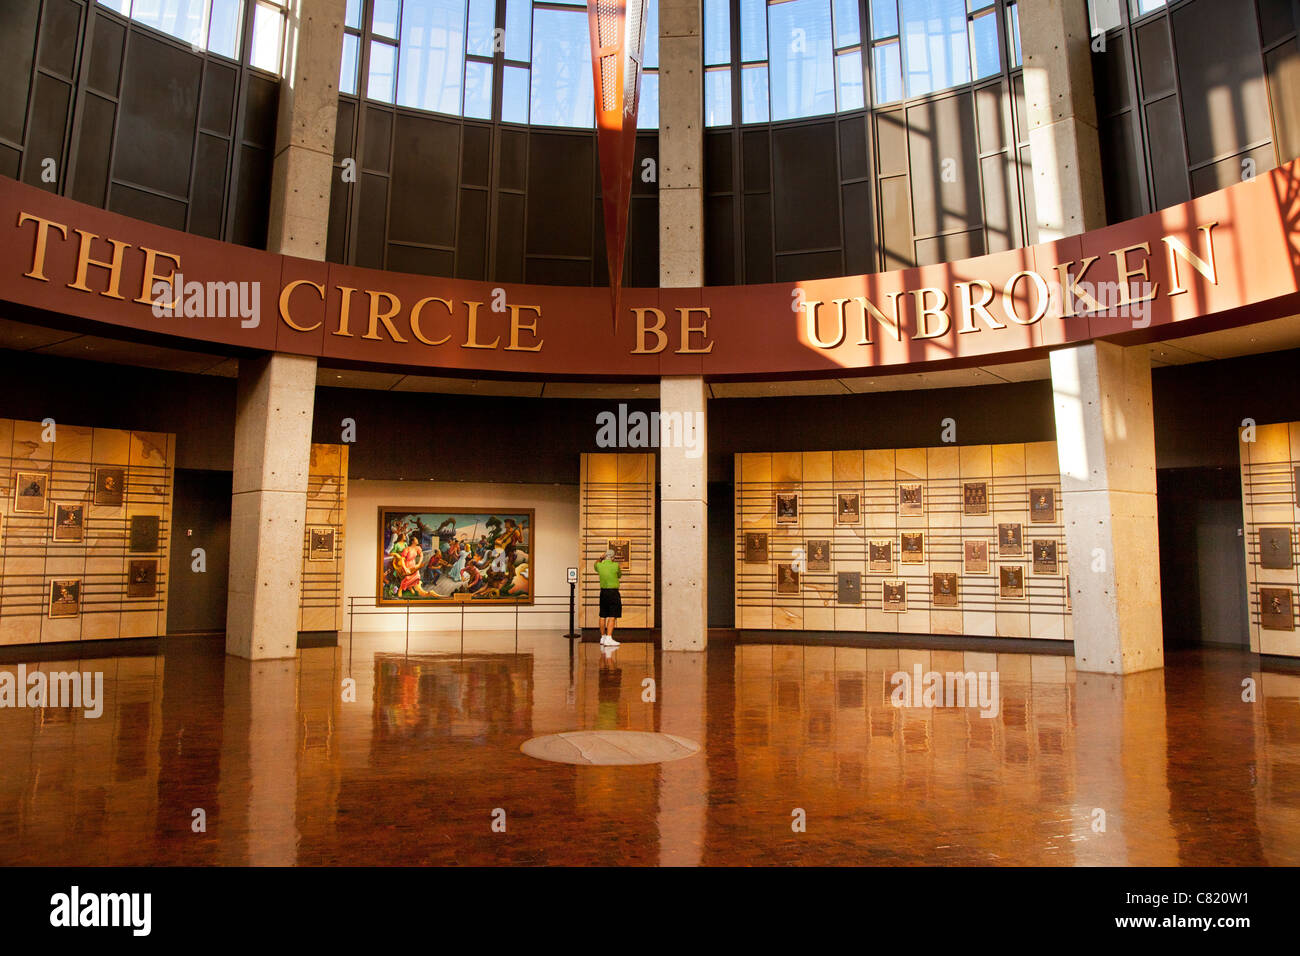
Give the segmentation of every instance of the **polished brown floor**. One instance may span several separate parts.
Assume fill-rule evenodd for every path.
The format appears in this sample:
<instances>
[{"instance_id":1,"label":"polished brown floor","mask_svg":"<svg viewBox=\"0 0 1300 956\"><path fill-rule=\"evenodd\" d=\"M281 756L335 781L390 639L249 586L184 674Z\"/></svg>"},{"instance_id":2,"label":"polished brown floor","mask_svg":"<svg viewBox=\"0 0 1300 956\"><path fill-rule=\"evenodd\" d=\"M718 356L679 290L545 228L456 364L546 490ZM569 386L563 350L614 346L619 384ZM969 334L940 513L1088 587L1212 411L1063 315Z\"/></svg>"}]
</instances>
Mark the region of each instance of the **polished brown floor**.
<instances>
[{"instance_id":1,"label":"polished brown floor","mask_svg":"<svg viewBox=\"0 0 1300 956\"><path fill-rule=\"evenodd\" d=\"M81 661L80 668L105 671L107 705L99 720L55 709L0 709L0 864L1047 864L1300 864L1300 674L1262 672L1257 657L1229 650L1171 651L1165 670L1120 679L1075 673L1069 657L715 643L705 655L659 654L649 645L626 644L611 657L549 634L479 634L460 640L438 637L358 637L354 647L303 649L296 660L253 665L226 658L210 640L169 638L158 656ZM529 737L575 729L658 730L702 742L700 755L658 766L591 767L541 762L519 752ZM926 670L998 670L1002 706L993 720L970 709L894 708L888 676L918 663ZM1254 680L1256 701L1242 701L1245 678ZM355 679L355 702L344 702L344 679ZM206 814L206 832L194 832L195 809ZM75 669L77 662L51 662L45 670ZM802 809L806 832L791 830Z\"/></svg>"}]
</instances>

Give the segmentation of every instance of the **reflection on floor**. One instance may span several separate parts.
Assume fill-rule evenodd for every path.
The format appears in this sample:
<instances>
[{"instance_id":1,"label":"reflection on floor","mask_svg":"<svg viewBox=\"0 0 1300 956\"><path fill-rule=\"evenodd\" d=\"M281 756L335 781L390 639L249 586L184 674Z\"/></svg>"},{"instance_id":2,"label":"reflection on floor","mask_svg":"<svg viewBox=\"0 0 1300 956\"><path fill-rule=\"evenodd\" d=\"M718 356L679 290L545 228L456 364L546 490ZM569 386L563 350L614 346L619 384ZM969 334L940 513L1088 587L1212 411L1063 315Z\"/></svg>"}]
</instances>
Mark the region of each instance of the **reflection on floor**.
<instances>
[{"instance_id":1,"label":"reflection on floor","mask_svg":"<svg viewBox=\"0 0 1300 956\"><path fill-rule=\"evenodd\" d=\"M1164 670L1121 679L1075 673L1069 657L714 643L706 655L659 654L650 645L626 644L612 654L547 633L481 634L459 639L413 635L408 653L400 637L358 636L354 647L305 649L296 660L252 665L222 656L220 642L169 638L160 656L42 663L27 669L103 671L105 704L100 718L51 707L0 708L0 863L63 864L1111 864L1299 864L1300 860L1300 674L1261 672L1257 657L1227 650L1173 651ZM580 766L535 760L519 751L528 737L579 729L648 730L702 742L703 752L675 762L640 766ZM981 717L978 707L895 707L890 701L895 672L997 672L997 716ZM1242 701L1245 678L1255 681L1255 702Z\"/></svg>"}]
</instances>

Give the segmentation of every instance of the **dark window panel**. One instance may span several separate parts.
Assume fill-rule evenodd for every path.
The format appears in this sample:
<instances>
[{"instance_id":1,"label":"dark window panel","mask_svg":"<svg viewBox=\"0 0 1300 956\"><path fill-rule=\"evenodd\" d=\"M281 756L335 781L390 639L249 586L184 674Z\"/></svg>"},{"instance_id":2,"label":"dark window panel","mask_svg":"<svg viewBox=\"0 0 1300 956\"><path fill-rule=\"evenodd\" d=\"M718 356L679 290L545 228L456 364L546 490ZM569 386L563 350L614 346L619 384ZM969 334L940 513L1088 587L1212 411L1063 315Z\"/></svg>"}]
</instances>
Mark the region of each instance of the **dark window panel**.
<instances>
[{"instance_id":1,"label":"dark window panel","mask_svg":"<svg viewBox=\"0 0 1300 956\"><path fill-rule=\"evenodd\" d=\"M456 278L481 280L486 278L486 246L488 206L489 194L484 190L462 189L460 193L460 204L457 240Z\"/></svg>"},{"instance_id":2,"label":"dark window panel","mask_svg":"<svg viewBox=\"0 0 1300 956\"><path fill-rule=\"evenodd\" d=\"M900 176L881 181L880 188L884 259L882 267L886 271L914 266L914 254L909 184L906 176Z\"/></svg>"},{"instance_id":3,"label":"dark window panel","mask_svg":"<svg viewBox=\"0 0 1300 956\"><path fill-rule=\"evenodd\" d=\"M1300 30L1300 6L1295 5L1294 0L1258 0L1261 34L1265 45L1270 44Z\"/></svg>"},{"instance_id":4,"label":"dark window panel","mask_svg":"<svg viewBox=\"0 0 1300 956\"><path fill-rule=\"evenodd\" d=\"M183 230L185 226L186 204L177 200L160 196L119 183L114 183L111 188L108 207L111 211L166 227Z\"/></svg>"},{"instance_id":5,"label":"dark window panel","mask_svg":"<svg viewBox=\"0 0 1300 956\"><path fill-rule=\"evenodd\" d=\"M229 152L228 142L222 138L203 133L198 136L194 187L190 205L189 232L215 239L221 239Z\"/></svg>"},{"instance_id":6,"label":"dark window panel","mask_svg":"<svg viewBox=\"0 0 1300 956\"><path fill-rule=\"evenodd\" d=\"M1182 134L1181 118L1178 112L1177 97L1171 96L1145 107L1156 210L1189 200L1186 162Z\"/></svg>"},{"instance_id":7,"label":"dark window panel","mask_svg":"<svg viewBox=\"0 0 1300 956\"><path fill-rule=\"evenodd\" d=\"M1024 234L1023 241L1017 244L1033 244L1038 241L1036 211L1036 200L1033 188L1033 173L1030 147L1026 144L1020 151L1019 175L1020 193L1024 201Z\"/></svg>"},{"instance_id":8,"label":"dark window panel","mask_svg":"<svg viewBox=\"0 0 1300 956\"><path fill-rule=\"evenodd\" d=\"M1189 164L1196 164L1271 138L1271 125L1253 0L1198 0L1171 13L1177 51Z\"/></svg>"},{"instance_id":9,"label":"dark window panel","mask_svg":"<svg viewBox=\"0 0 1300 956\"><path fill-rule=\"evenodd\" d=\"M871 183L865 181L844 185L843 190L844 246L845 273L850 275L867 274L875 271L875 248L872 209L873 188Z\"/></svg>"},{"instance_id":10,"label":"dark window panel","mask_svg":"<svg viewBox=\"0 0 1300 956\"><path fill-rule=\"evenodd\" d=\"M704 199L705 259L705 285L736 285L735 254L734 196L711 196Z\"/></svg>"},{"instance_id":11,"label":"dark window panel","mask_svg":"<svg viewBox=\"0 0 1300 956\"><path fill-rule=\"evenodd\" d=\"M66 77L71 77L75 69L77 50L81 29L81 19L82 7L71 0L45 0L41 24L38 63L45 68Z\"/></svg>"},{"instance_id":12,"label":"dark window panel","mask_svg":"<svg viewBox=\"0 0 1300 956\"><path fill-rule=\"evenodd\" d=\"M593 207L593 214L592 233L594 237L592 269L590 284L600 287L609 287L608 259L606 249L605 231L601 201L599 197ZM626 273L626 267L623 274L625 279Z\"/></svg>"},{"instance_id":13,"label":"dark window panel","mask_svg":"<svg viewBox=\"0 0 1300 956\"><path fill-rule=\"evenodd\" d=\"M203 129L229 136L233 123L235 90L237 75L236 70L214 61L208 60L204 68L204 80L200 111L200 122Z\"/></svg>"},{"instance_id":14,"label":"dark window panel","mask_svg":"<svg viewBox=\"0 0 1300 956\"><path fill-rule=\"evenodd\" d=\"M243 138L246 142L271 150L275 148L279 93L278 81L253 73L245 73L245 110Z\"/></svg>"},{"instance_id":15,"label":"dark window panel","mask_svg":"<svg viewBox=\"0 0 1300 956\"><path fill-rule=\"evenodd\" d=\"M446 276L452 273L454 266L454 253L448 250L433 249L389 244L388 249L389 260L387 268L392 271L437 276Z\"/></svg>"},{"instance_id":16,"label":"dark window panel","mask_svg":"<svg viewBox=\"0 0 1300 956\"><path fill-rule=\"evenodd\" d=\"M1267 72L1276 132L1276 152L1278 161L1285 163L1300 155L1300 43L1294 38L1271 52L1267 56Z\"/></svg>"},{"instance_id":17,"label":"dark window panel","mask_svg":"<svg viewBox=\"0 0 1300 956\"><path fill-rule=\"evenodd\" d=\"M813 253L778 255L776 261L776 281L785 282L806 279L831 278L842 274L841 255L837 252L820 252Z\"/></svg>"},{"instance_id":18,"label":"dark window panel","mask_svg":"<svg viewBox=\"0 0 1300 956\"><path fill-rule=\"evenodd\" d=\"M705 191L715 193L725 193L734 191L733 147L734 133L730 128L720 131L707 131L704 137L704 179Z\"/></svg>"},{"instance_id":19,"label":"dark window panel","mask_svg":"<svg viewBox=\"0 0 1300 956\"><path fill-rule=\"evenodd\" d=\"M392 111L367 105L364 109L362 154L358 164L361 168L385 173L389 171L394 118ZM411 117L412 122L420 122L417 118Z\"/></svg>"},{"instance_id":20,"label":"dark window panel","mask_svg":"<svg viewBox=\"0 0 1300 956\"><path fill-rule=\"evenodd\" d=\"M742 183L745 192L769 192L771 188L770 175L771 162L770 158L768 133L764 130L747 130L742 133Z\"/></svg>"},{"instance_id":21,"label":"dark window panel","mask_svg":"<svg viewBox=\"0 0 1300 956\"><path fill-rule=\"evenodd\" d=\"M1192 171L1191 175L1193 196L1199 196L1242 182L1249 171L1260 174L1274 167L1274 151L1271 143Z\"/></svg>"},{"instance_id":22,"label":"dark window panel","mask_svg":"<svg viewBox=\"0 0 1300 956\"><path fill-rule=\"evenodd\" d=\"M774 228L777 252L797 252L811 249L840 248L840 234L836 131L834 121L775 129L773 133Z\"/></svg>"},{"instance_id":23,"label":"dark window panel","mask_svg":"<svg viewBox=\"0 0 1300 956\"><path fill-rule=\"evenodd\" d=\"M492 275L495 280L505 282L518 282L523 280L523 244L524 200L521 195L503 193L498 196L496 251Z\"/></svg>"},{"instance_id":24,"label":"dark window panel","mask_svg":"<svg viewBox=\"0 0 1300 956\"><path fill-rule=\"evenodd\" d=\"M1172 51L1170 47L1168 23L1164 17L1160 17L1136 29L1135 33L1142 95L1144 100L1174 91L1175 85Z\"/></svg>"},{"instance_id":25,"label":"dark window panel","mask_svg":"<svg viewBox=\"0 0 1300 956\"><path fill-rule=\"evenodd\" d=\"M0 88L6 92L0 99L0 135L14 143L22 143L26 112L30 91L31 76L39 16L40 0L6 0L0 7Z\"/></svg>"},{"instance_id":26,"label":"dark window panel","mask_svg":"<svg viewBox=\"0 0 1300 956\"><path fill-rule=\"evenodd\" d=\"M629 219L626 281L628 285L640 287L655 287L659 285L659 232L658 197L633 197L631 203Z\"/></svg>"},{"instance_id":27,"label":"dark window panel","mask_svg":"<svg viewBox=\"0 0 1300 956\"><path fill-rule=\"evenodd\" d=\"M987 250L991 252L1008 250L1020 246L1022 233L1013 153L998 153L980 160L983 186L983 202Z\"/></svg>"},{"instance_id":28,"label":"dark window panel","mask_svg":"<svg viewBox=\"0 0 1300 956\"><path fill-rule=\"evenodd\" d=\"M1129 48L1122 35L1117 37L1108 37L1105 52L1093 52L1092 59L1095 96L1099 115L1106 116L1133 105Z\"/></svg>"},{"instance_id":29,"label":"dark window panel","mask_svg":"<svg viewBox=\"0 0 1300 956\"><path fill-rule=\"evenodd\" d=\"M108 175L112 152L113 125L117 106L112 102L88 92L83 101L79 144L75 164L72 198L91 205L102 207L105 203L108 184Z\"/></svg>"},{"instance_id":30,"label":"dark window panel","mask_svg":"<svg viewBox=\"0 0 1300 956\"><path fill-rule=\"evenodd\" d=\"M18 178L22 152L14 148L0 144L0 174L12 178Z\"/></svg>"},{"instance_id":31,"label":"dark window panel","mask_svg":"<svg viewBox=\"0 0 1300 956\"><path fill-rule=\"evenodd\" d=\"M491 144L492 134L490 128L466 123L463 127L462 153L462 185L469 185L486 187L490 185L489 181L491 165Z\"/></svg>"},{"instance_id":32,"label":"dark window panel","mask_svg":"<svg viewBox=\"0 0 1300 956\"><path fill-rule=\"evenodd\" d=\"M916 240L916 253L917 265L926 265L940 263L982 255L985 251L983 234L982 230L973 230L965 232Z\"/></svg>"},{"instance_id":33,"label":"dark window panel","mask_svg":"<svg viewBox=\"0 0 1300 956\"><path fill-rule=\"evenodd\" d=\"M875 117L876 123L877 166L878 174L884 176L907 172L907 145L906 132L901 109L882 113L877 113Z\"/></svg>"},{"instance_id":34,"label":"dark window panel","mask_svg":"<svg viewBox=\"0 0 1300 956\"><path fill-rule=\"evenodd\" d=\"M353 263L359 266L373 268L384 268L384 250L386 242L386 213L388 190L388 182L386 178L369 173L361 173L357 184L359 209L357 217L355 249ZM423 271L413 269L399 271Z\"/></svg>"},{"instance_id":35,"label":"dark window panel","mask_svg":"<svg viewBox=\"0 0 1300 956\"><path fill-rule=\"evenodd\" d=\"M347 260L347 226L349 199L354 186L342 181L340 168L333 169L333 178L331 186L326 258L328 262L343 263Z\"/></svg>"},{"instance_id":36,"label":"dark window panel","mask_svg":"<svg viewBox=\"0 0 1300 956\"><path fill-rule=\"evenodd\" d=\"M1010 126L1008 100L1004 87L1000 84L981 87L975 91L975 102L979 150L983 153L989 153L1003 149L1010 144Z\"/></svg>"},{"instance_id":37,"label":"dark window panel","mask_svg":"<svg viewBox=\"0 0 1300 956\"><path fill-rule=\"evenodd\" d=\"M532 284L555 285L591 285L591 260L552 260L529 257L526 263L525 274L525 282Z\"/></svg>"},{"instance_id":38,"label":"dark window panel","mask_svg":"<svg viewBox=\"0 0 1300 956\"><path fill-rule=\"evenodd\" d=\"M528 134L524 132L504 129L499 131L500 141L500 158L499 181L500 188L520 190L525 190L528 143Z\"/></svg>"},{"instance_id":39,"label":"dark window panel","mask_svg":"<svg viewBox=\"0 0 1300 956\"><path fill-rule=\"evenodd\" d=\"M387 236L391 240L450 246L456 243L456 213L459 171L458 167L460 123L403 113L397 116L395 124L391 189L397 200L392 204ZM368 145L366 167L372 167Z\"/></svg>"},{"instance_id":40,"label":"dark window panel","mask_svg":"<svg viewBox=\"0 0 1300 956\"><path fill-rule=\"evenodd\" d=\"M598 186L595 180L594 160L595 142L593 136L532 132L529 150L529 184L526 231L526 251L529 256L544 255L591 257L593 253L592 216L585 211L592 207ZM590 279L583 279L579 284L586 284Z\"/></svg>"},{"instance_id":41,"label":"dark window panel","mask_svg":"<svg viewBox=\"0 0 1300 956\"><path fill-rule=\"evenodd\" d=\"M350 158L355 161L356 155L354 147L355 125L357 106L353 101L339 99L336 125L334 155L334 162L339 163Z\"/></svg>"},{"instance_id":42,"label":"dark window panel","mask_svg":"<svg viewBox=\"0 0 1300 956\"><path fill-rule=\"evenodd\" d=\"M87 78L88 88L116 97L120 81L125 37L125 26L108 17L100 16L95 18Z\"/></svg>"},{"instance_id":43,"label":"dark window panel","mask_svg":"<svg viewBox=\"0 0 1300 956\"><path fill-rule=\"evenodd\" d=\"M771 200L768 194L747 194L743 197L744 267L743 283L760 283L773 281L773 249Z\"/></svg>"},{"instance_id":44,"label":"dark window panel","mask_svg":"<svg viewBox=\"0 0 1300 956\"><path fill-rule=\"evenodd\" d=\"M840 175L843 180L866 178L869 174L867 157L866 116L839 121L840 165Z\"/></svg>"},{"instance_id":45,"label":"dark window panel","mask_svg":"<svg viewBox=\"0 0 1300 956\"><path fill-rule=\"evenodd\" d=\"M266 245L272 174L272 157L270 151L248 146L239 147L236 193L233 198L234 216L231 240L239 244L264 249Z\"/></svg>"},{"instance_id":46,"label":"dark window panel","mask_svg":"<svg viewBox=\"0 0 1300 956\"><path fill-rule=\"evenodd\" d=\"M982 223L974 126L973 101L968 92L915 105L907 110L913 205L913 227L917 236L927 236L976 226Z\"/></svg>"},{"instance_id":47,"label":"dark window panel","mask_svg":"<svg viewBox=\"0 0 1300 956\"><path fill-rule=\"evenodd\" d=\"M654 135L640 135L636 139L634 172L631 192L633 196L650 197L657 197L659 192L658 181L658 137ZM647 181L645 174L647 158L653 161L654 176Z\"/></svg>"},{"instance_id":48,"label":"dark window panel","mask_svg":"<svg viewBox=\"0 0 1300 956\"><path fill-rule=\"evenodd\" d=\"M61 166L71 91L69 84L45 74L38 74L32 99L31 114L23 165L23 181L50 191L56 191L65 174ZM58 182L50 183L42 182L43 163L47 158L54 160Z\"/></svg>"},{"instance_id":49,"label":"dark window panel","mask_svg":"<svg viewBox=\"0 0 1300 956\"><path fill-rule=\"evenodd\" d=\"M115 151L114 172L116 178L177 196L188 195L202 58L136 31L130 41L131 50L126 62Z\"/></svg>"}]
</instances>

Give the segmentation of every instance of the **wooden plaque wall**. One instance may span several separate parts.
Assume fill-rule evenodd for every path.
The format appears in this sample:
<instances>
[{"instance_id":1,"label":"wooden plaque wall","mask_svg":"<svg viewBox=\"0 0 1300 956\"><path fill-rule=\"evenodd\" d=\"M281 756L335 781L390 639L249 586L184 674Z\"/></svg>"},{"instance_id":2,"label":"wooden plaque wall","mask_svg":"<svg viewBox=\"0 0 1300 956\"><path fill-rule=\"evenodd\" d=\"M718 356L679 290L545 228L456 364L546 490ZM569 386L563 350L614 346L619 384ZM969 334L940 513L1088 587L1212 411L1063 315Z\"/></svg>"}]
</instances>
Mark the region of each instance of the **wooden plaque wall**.
<instances>
[{"instance_id":1,"label":"wooden plaque wall","mask_svg":"<svg viewBox=\"0 0 1300 956\"><path fill-rule=\"evenodd\" d=\"M1300 622L1297 618L1297 600L1300 596L1300 564L1296 558L1300 536L1300 428L1300 422L1256 425L1253 442L1244 441L1245 428L1239 434L1250 647L1253 652L1300 657Z\"/></svg>"},{"instance_id":2,"label":"wooden plaque wall","mask_svg":"<svg viewBox=\"0 0 1300 956\"><path fill-rule=\"evenodd\" d=\"M1022 444L844 451L736 454L735 459L735 611L737 628L964 635L1054 639L1072 638L1067 596L1067 565L1055 442ZM778 567L795 565L797 547L811 555L810 542L830 542L829 562L815 561L799 573L794 589ZM985 541L988 572L972 573L963 566L963 543ZM999 554L999 525L1020 525L1021 554ZM966 483L986 485L986 514L965 514ZM890 541L890 570L873 569L867 550L869 541ZM884 582L905 584L905 611L884 610ZM767 534L766 560L746 560L746 535ZM1056 571L1034 561L1034 541L1055 543ZM858 495L858 523L840 521L839 495ZM1030 489L1051 490L1051 506L1032 521ZM956 575L957 595L933 599L936 575ZM798 495L795 521L777 514L777 498ZM900 504L900 489L917 484L922 492L920 514L912 503ZM1002 569L1020 569L1020 588L1001 586ZM902 553L904 534L912 548L921 534L921 552ZM841 603L841 594L852 599L856 574L860 604Z\"/></svg>"},{"instance_id":3,"label":"wooden plaque wall","mask_svg":"<svg viewBox=\"0 0 1300 956\"><path fill-rule=\"evenodd\" d=\"M623 614L619 626L650 629L655 626L654 601L655 577L655 455L639 453L609 453L581 455L580 500L579 627L598 627L599 581L593 565L604 553L610 541L626 541L631 561L624 567L620 586Z\"/></svg>"},{"instance_id":4,"label":"wooden plaque wall","mask_svg":"<svg viewBox=\"0 0 1300 956\"><path fill-rule=\"evenodd\" d=\"M157 636L166 633L168 568L175 446L175 435L54 424L52 434L42 423L0 419L0 624L0 645ZM19 473L42 476L47 494L38 512L29 501L16 508L15 482ZM51 617L51 589L55 582L78 582L79 601L74 613ZM54 530L56 507L82 508L81 535L62 529L57 541ZM96 472L121 480L121 493L95 496ZM132 551L132 519L137 518L137 534ZM133 564L141 580L131 583ZM156 521L157 535L144 527Z\"/></svg>"},{"instance_id":5,"label":"wooden plaque wall","mask_svg":"<svg viewBox=\"0 0 1300 956\"><path fill-rule=\"evenodd\" d=\"M312 444L302 558L302 585L300 595L299 631L339 631L342 627L343 607L344 535L346 512L348 473L348 445ZM312 548L314 531L332 533L332 552L327 556L318 548Z\"/></svg>"}]
</instances>

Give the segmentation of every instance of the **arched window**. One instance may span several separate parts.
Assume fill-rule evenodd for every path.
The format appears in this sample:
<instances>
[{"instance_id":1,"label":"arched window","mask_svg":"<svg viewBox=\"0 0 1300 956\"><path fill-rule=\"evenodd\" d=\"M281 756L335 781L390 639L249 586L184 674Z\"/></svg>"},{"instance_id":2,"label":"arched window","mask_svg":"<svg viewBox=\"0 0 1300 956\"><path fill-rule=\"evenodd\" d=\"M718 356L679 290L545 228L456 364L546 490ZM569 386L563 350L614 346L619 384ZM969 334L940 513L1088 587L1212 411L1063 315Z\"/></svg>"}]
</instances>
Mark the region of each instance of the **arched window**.
<instances>
[{"instance_id":1,"label":"arched window","mask_svg":"<svg viewBox=\"0 0 1300 956\"><path fill-rule=\"evenodd\" d=\"M348 0L340 82L340 91L406 107L512 123L592 129L595 118L588 20L585 0L371 0L367 24L361 0ZM649 0L646 14L645 57L638 124L641 129L658 128L657 0Z\"/></svg>"},{"instance_id":2,"label":"arched window","mask_svg":"<svg viewBox=\"0 0 1300 956\"><path fill-rule=\"evenodd\" d=\"M279 74L284 38L284 0L98 0L100 5L168 35L189 43L196 50L203 50L238 61L243 55L242 42L247 5L251 3L252 23L247 61L251 66Z\"/></svg>"},{"instance_id":3,"label":"arched window","mask_svg":"<svg viewBox=\"0 0 1300 956\"><path fill-rule=\"evenodd\" d=\"M864 0L727 0L704 0L704 90L706 126L731 125L738 109L741 123L773 122L861 109L870 101L878 105L921 96L993 76L1004 69L1002 49L1009 49L1009 68L1019 67L1018 5L1007 0ZM1005 40L998 12L1005 11Z\"/></svg>"}]
</instances>

